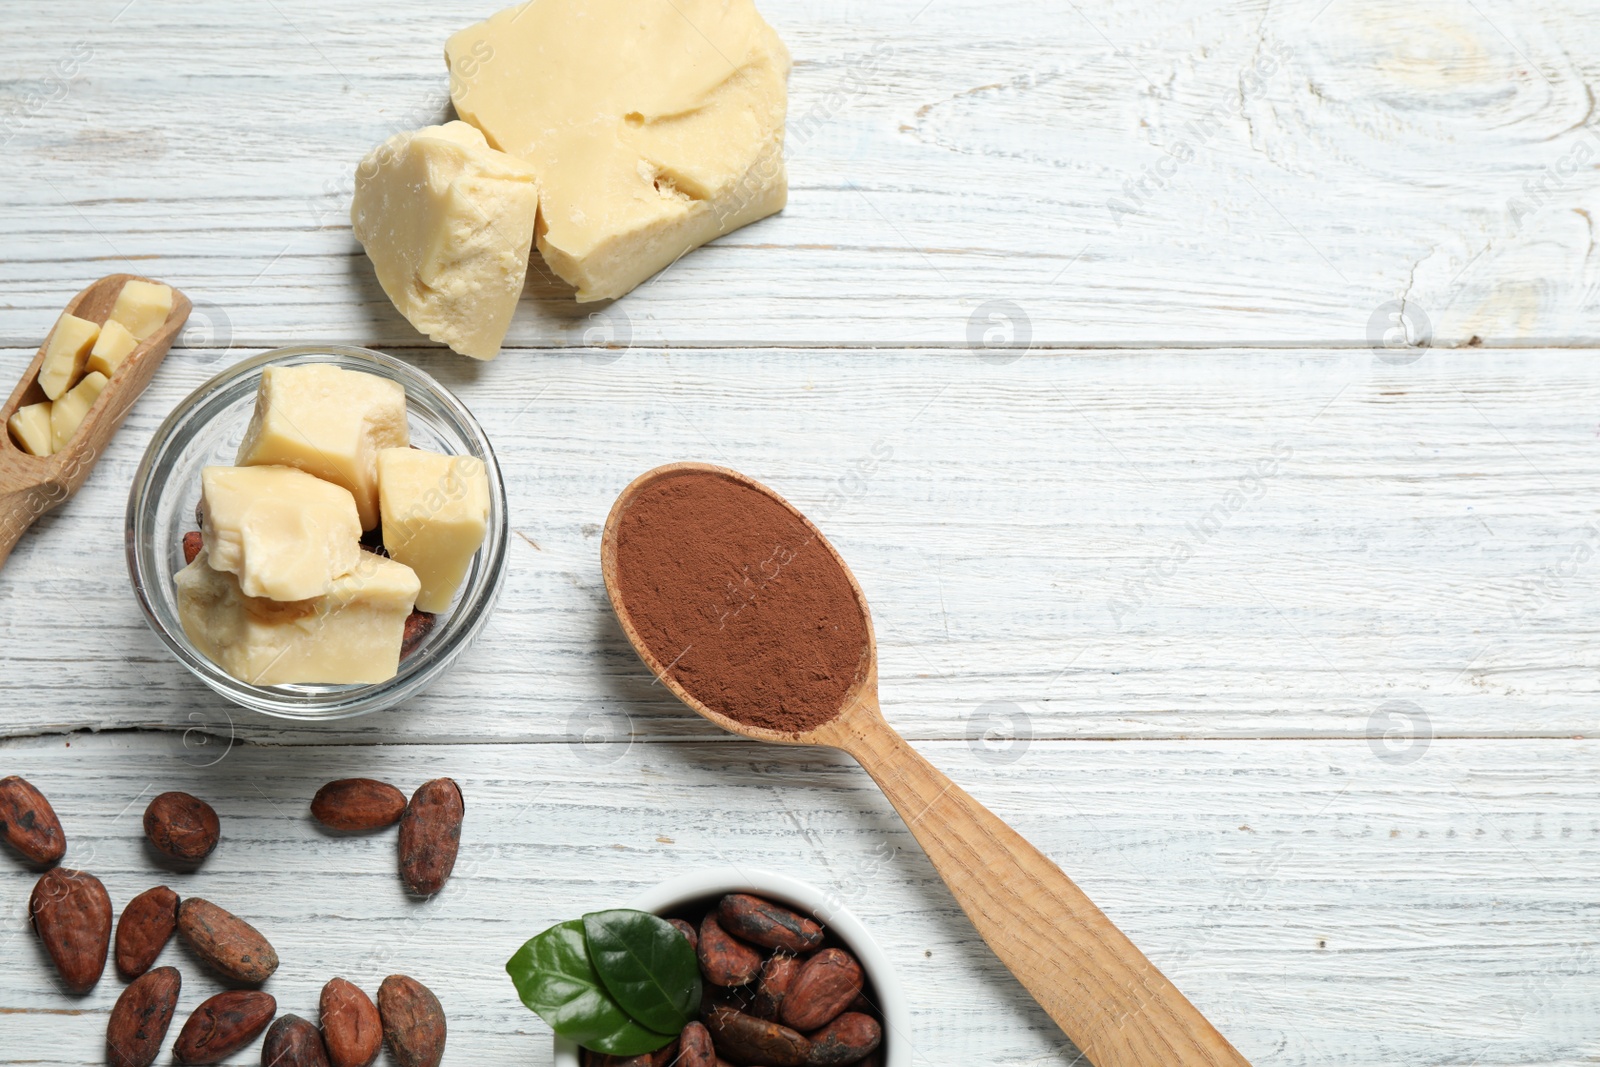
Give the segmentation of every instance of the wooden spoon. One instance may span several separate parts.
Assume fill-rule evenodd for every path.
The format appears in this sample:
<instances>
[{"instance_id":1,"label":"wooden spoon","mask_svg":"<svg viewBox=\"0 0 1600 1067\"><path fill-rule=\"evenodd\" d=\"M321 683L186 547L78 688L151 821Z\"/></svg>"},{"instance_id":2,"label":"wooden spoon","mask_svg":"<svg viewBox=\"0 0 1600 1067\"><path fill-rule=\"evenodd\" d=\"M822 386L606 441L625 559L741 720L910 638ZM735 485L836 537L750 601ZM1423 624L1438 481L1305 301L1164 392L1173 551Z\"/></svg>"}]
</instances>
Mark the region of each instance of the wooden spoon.
<instances>
[{"instance_id":1,"label":"wooden spoon","mask_svg":"<svg viewBox=\"0 0 1600 1067\"><path fill-rule=\"evenodd\" d=\"M190 314L191 302L182 292L173 289L173 305L164 324L123 360L64 450L47 457L34 457L17 446L5 425L19 407L47 399L37 380L45 356L48 337L0 413L0 567L4 564L21 535L42 515L63 503L81 487L134 402L145 389ZM103 278L81 291L63 311L102 325L109 316L124 283L130 280L153 281L130 274L114 274Z\"/></svg>"},{"instance_id":2,"label":"wooden spoon","mask_svg":"<svg viewBox=\"0 0 1600 1067\"><path fill-rule=\"evenodd\" d=\"M1054 863L920 756L885 720L878 704L876 652L867 603L850 570L818 529L778 494L737 472L708 464L675 463L645 473L626 488L609 514L602 543L602 576L622 628L647 666L681 701L724 729L759 741L838 748L855 758L883 790L986 942L1073 1042L1098 1067L1248 1067L1248 1062ZM645 644L631 617L617 574L618 536L622 516L640 491L661 477L687 471L711 473L767 495L804 522L849 581L865 624L867 670L843 700L838 715L810 731L791 733L747 726L708 708L684 689Z\"/></svg>"}]
</instances>

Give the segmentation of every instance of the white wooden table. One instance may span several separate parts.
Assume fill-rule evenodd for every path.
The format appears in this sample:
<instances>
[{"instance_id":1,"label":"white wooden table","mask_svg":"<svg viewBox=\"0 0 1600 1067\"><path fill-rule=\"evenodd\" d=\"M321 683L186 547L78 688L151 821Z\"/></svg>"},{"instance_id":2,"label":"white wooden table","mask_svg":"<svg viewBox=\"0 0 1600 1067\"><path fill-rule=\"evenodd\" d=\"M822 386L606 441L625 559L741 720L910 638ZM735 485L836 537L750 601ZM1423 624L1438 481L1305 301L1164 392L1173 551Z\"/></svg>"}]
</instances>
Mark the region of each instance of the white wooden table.
<instances>
[{"instance_id":1,"label":"white wooden table","mask_svg":"<svg viewBox=\"0 0 1600 1067\"><path fill-rule=\"evenodd\" d=\"M67 863L98 872L118 905L158 880L235 908L270 934L285 962L269 986L284 1010L310 1015L325 978L413 973L439 993L451 1016L449 1064L548 1064L547 1029L518 1004L500 966L527 935L684 870L723 863L777 868L839 891L874 930L912 990L917 1064L1071 1065L1077 1055L978 940L887 804L845 759L730 740L653 689L606 608L598 570L598 523L631 476L668 459L723 461L767 481L816 517L848 557L876 609L886 713L931 759L1057 859L1257 1065L1583 1065L1600 1059L1600 741L1593 739L1599 683L1600 268L1593 227L1600 204L1600 8L1583 0L1067 0L766 1L792 52L789 210L692 255L615 306L581 308L549 277L534 277L502 359L480 366L425 345L387 305L346 223L353 164L381 137L446 116L442 41L492 6L440 0L64 0L0 5L0 365L17 373L67 297L95 276L128 269L170 280L197 300L195 321L80 496L37 526L0 574L0 773L23 773L53 798L73 840ZM322 339L400 352L459 391L499 445L517 534L498 615L456 671L411 705L332 728L290 728L228 707L187 676L145 628L127 585L120 538L127 483L156 423L218 368L267 348ZM321 781L359 773L413 786L443 773L462 782L469 814L457 876L433 903L402 897L390 837L333 840L310 823L305 805ZM23 919L32 873L0 859L0 1062L97 1064L116 976L81 1001L59 992ZM163 872L142 846L138 817L150 794L178 787L208 797L223 815L226 841L199 874ZM217 986L177 946L186 1012Z\"/></svg>"}]
</instances>

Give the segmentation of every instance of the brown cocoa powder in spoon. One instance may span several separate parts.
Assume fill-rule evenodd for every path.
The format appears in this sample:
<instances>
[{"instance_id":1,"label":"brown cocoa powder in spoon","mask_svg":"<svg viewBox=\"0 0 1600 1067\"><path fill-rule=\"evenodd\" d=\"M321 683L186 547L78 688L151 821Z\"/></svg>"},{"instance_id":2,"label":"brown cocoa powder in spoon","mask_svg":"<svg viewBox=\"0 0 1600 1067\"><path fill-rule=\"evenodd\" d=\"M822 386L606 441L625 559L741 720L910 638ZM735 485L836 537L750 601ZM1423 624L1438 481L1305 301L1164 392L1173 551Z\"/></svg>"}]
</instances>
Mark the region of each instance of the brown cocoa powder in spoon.
<instances>
[{"instance_id":1,"label":"brown cocoa powder in spoon","mask_svg":"<svg viewBox=\"0 0 1600 1067\"><path fill-rule=\"evenodd\" d=\"M636 632L667 674L702 704L745 725L787 732L807 731L836 716L847 692L867 668L867 624L850 582L830 552L796 516L766 494L711 471L690 471L661 476L638 492L616 525L616 582Z\"/></svg>"}]
</instances>

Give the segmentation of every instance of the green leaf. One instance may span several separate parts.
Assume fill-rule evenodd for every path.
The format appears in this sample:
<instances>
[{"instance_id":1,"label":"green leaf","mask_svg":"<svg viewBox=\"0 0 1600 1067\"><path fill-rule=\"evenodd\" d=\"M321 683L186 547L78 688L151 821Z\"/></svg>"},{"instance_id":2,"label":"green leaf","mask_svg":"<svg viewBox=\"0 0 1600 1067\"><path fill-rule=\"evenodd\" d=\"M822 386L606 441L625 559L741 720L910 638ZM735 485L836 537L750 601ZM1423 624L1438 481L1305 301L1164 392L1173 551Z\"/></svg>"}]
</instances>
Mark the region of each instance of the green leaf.
<instances>
[{"instance_id":1,"label":"green leaf","mask_svg":"<svg viewBox=\"0 0 1600 1067\"><path fill-rule=\"evenodd\" d=\"M634 1020L656 1032L676 1034L697 1015L702 993L697 957L684 935L663 918L638 910L612 910L586 914L582 921L592 964L609 994Z\"/></svg>"},{"instance_id":2,"label":"green leaf","mask_svg":"<svg viewBox=\"0 0 1600 1067\"><path fill-rule=\"evenodd\" d=\"M591 962L582 920L574 920L552 927L524 944L505 966L525 1005L542 1017L556 1033L594 1051L621 1056L632 1056L657 1050L670 1042L671 1036L651 1031L633 1020L607 992Z\"/></svg>"}]
</instances>

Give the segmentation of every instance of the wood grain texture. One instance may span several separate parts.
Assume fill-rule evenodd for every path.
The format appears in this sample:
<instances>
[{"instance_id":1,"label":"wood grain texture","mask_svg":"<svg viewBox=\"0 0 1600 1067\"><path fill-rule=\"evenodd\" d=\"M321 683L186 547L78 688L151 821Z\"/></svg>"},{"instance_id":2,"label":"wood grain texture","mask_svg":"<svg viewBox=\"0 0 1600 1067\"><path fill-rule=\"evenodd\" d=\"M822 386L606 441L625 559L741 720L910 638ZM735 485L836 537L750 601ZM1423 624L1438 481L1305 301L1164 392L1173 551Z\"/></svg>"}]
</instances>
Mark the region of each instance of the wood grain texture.
<instances>
[{"instance_id":1,"label":"wood grain texture","mask_svg":"<svg viewBox=\"0 0 1600 1067\"><path fill-rule=\"evenodd\" d=\"M849 561L875 609L885 713L923 754L1058 863L1249 1058L1274 1065L1573 1067L1600 1059L1598 746L1593 734L1600 598L1593 459L1600 432L1600 302L1592 223L1600 204L1600 8L1570 0L1285 0L976 4L942 0L764 0L793 53L787 211L703 248L616 305L593 309L535 269L502 359L479 367L428 346L391 310L348 230L353 165L386 135L447 117L442 40L496 5L395 0L382 11L312 0L64 2L7 9L0 86L0 379L15 380L71 292L114 269L163 278L195 298L188 329L82 491L23 539L0 580L0 773L25 773L56 801L78 863L104 877L117 905L159 880L234 907L274 938L285 963L270 985L286 1010L310 1016L325 979L411 972L437 990L452 1018L449 1063L548 1063L547 1032L512 1000L500 964L529 933L696 865L762 863L830 887L871 926L912 988L917 1064L1073 1065L1078 1056L986 949L882 796L845 757L732 740L653 687L604 605L598 526L618 491L651 465L698 457L766 480L816 519ZM120 538L128 481L157 422L205 377L260 348L321 339L396 348L459 392L498 443L517 531L504 600L482 641L436 689L402 709L328 728L287 728L230 709L183 673L146 630L127 585ZM469 825L455 880L430 904L408 901L396 878L391 834L335 839L311 824L304 805L325 780L371 773L410 788L444 772L464 783ZM0 856L0 1062L96 1064L116 979L80 1003L57 993L21 915L34 877ZM140 798L169 787L204 795L223 813L225 842L198 875L155 869L136 832ZM215 988L178 945L186 1012Z\"/></svg>"},{"instance_id":2,"label":"wood grain texture","mask_svg":"<svg viewBox=\"0 0 1600 1067\"><path fill-rule=\"evenodd\" d=\"M1596 344L1600 289L1591 222L1600 208L1600 133L1591 86L1600 75L1600 8L1573 0L1283 0L1009 4L1003 18L969 2L891 0L862 7L835 0L776 0L761 6L794 52L788 144L790 207L691 256L596 319L540 269L507 342L513 346L577 345L621 330L649 344L965 345L990 327L991 300L1016 304L1033 344L1365 344L1404 304L1414 333L1426 314L1434 344ZM257 347L316 338L373 344L421 343L385 300L348 227L353 167L383 137L448 116L442 41L495 4L396 0L377 24L363 10L320 0L195 5L159 0L113 5L67 0L11 11L0 55L11 75L0 87L0 172L10 192L0 211L8 251L0 268L0 341L31 345L39 318L80 285L85 261L167 277L200 301L193 333ZM991 327L1019 340L1017 314Z\"/></svg>"},{"instance_id":3,"label":"wood grain texture","mask_svg":"<svg viewBox=\"0 0 1600 1067\"><path fill-rule=\"evenodd\" d=\"M219 760L153 734L17 740L0 747L0 762L43 788L61 814L70 843L67 861L103 878L117 907L157 881L232 909L271 938L283 962L266 987L284 1010L310 1016L323 982L339 973L371 991L386 973L410 973L437 992L450 1018L449 1063L549 1064L548 1030L518 1003L501 966L524 938L585 908L623 904L645 887L686 870L735 863L776 868L830 890L869 927L908 986L915 1026L916 1064L1072 1065L1077 1055L980 942L897 817L867 777L843 755L746 743L712 744L234 747ZM1009 761L984 758L962 743L919 743L919 750L1062 865L1253 1062L1288 1065L1583 1064L1600 1052L1592 1024L1600 999L1600 921L1589 890L1600 875L1600 741L1436 740L1409 766L1382 761L1361 741L1033 742ZM457 871L441 896L421 905L406 897L395 870L394 834L327 835L309 818L308 801L323 781L362 773L407 788L443 773L461 782L468 812ZM98 1064L105 1018L121 983L110 974L85 1002L61 995L22 917L34 874L0 856L0 1058L52 1065ZM139 837L140 797L180 788L212 802L223 820L223 842L198 873L160 869ZM183 1015L220 986L175 942L159 961L184 969Z\"/></svg>"},{"instance_id":4,"label":"wood grain texture","mask_svg":"<svg viewBox=\"0 0 1600 1067\"><path fill-rule=\"evenodd\" d=\"M286 731L227 707L182 671L148 631L127 584L121 539L127 484L155 424L190 390L241 353L174 351L83 491L26 537L0 578L0 602L30 605L0 613L2 731L210 724L277 741L575 739L589 732L677 740L718 736L652 682L616 626L599 580L600 526L617 494L634 476L668 459L700 458L735 467L770 484L817 521L850 564L874 608L885 714L907 737L963 739L998 713L1035 737L1364 737L1387 728L1393 701L1435 736L1565 736L1592 733L1600 601L1592 471L1600 409L1600 366L1584 353L1467 351L1391 366L1367 352L1165 352L1032 355L1004 365L942 352L662 352L553 352L528 365L469 366L455 357L410 354L464 397L498 446L515 532L503 601L478 645L430 692L400 709L331 727Z\"/></svg>"}]
</instances>

